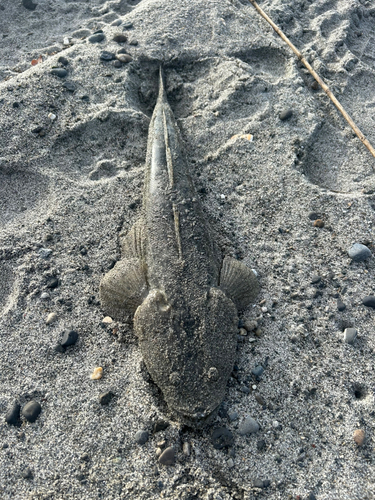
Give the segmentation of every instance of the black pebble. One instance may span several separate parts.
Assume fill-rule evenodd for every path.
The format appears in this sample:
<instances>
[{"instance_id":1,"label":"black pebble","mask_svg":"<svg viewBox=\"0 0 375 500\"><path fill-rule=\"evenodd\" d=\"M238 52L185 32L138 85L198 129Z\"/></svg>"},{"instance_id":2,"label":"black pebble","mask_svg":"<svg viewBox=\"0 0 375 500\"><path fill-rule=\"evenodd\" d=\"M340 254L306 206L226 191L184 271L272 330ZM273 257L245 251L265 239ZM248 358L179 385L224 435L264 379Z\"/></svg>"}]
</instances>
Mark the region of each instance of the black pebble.
<instances>
[{"instance_id":1,"label":"black pebble","mask_svg":"<svg viewBox=\"0 0 375 500\"><path fill-rule=\"evenodd\" d=\"M43 130L43 127L41 126L39 126L35 128L32 131L32 133L40 134Z\"/></svg>"},{"instance_id":2,"label":"black pebble","mask_svg":"<svg viewBox=\"0 0 375 500\"><path fill-rule=\"evenodd\" d=\"M108 405L110 402L115 396L115 394L111 391L99 395L99 401L101 405Z\"/></svg>"},{"instance_id":3,"label":"black pebble","mask_svg":"<svg viewBox=\"0 0 375 500\"><path fill-rule=\"evenodd\" d=\"M51 70L51 74L60 77L58 78L63 78L67 76L67 70L63 68L55 68Z\"/></svg>"},{"instance_id":4,"label":"black pebble","mask_svg":"<svg viewBox=\"0 0 375 500\"><path fill-rule=\"evenodd\" d=\"M58 287L59 282L57 278L55 277L49 277L47 281L47 288L54 289Z\"/></svg>"},{"instance_id":5,"label":"black pebble","mask_svg":"<svg viewBox=\"0 0 375 500\"><path fill-rule=\"evenodd\" d=\"M113 41L117 42L118 43L122 43L126 42L127 38L127 36L123 34L117 34L113 37Z\"/></svg>"},{"instance_id":6,"label":"black pebble","mask_svg":"<svg viewBox=\"0 0 375 500\"><path fill-rule=\"evenodd\" d=\"M312 284L316 284L320 282L321 281L321 277L317 275L313 275L315 276L312 276L311 281L310 283Z\"/></svg>"},{"instance_id":7,"label":"black pebble","mask_svg":"<svg viewBox=\"0 0 375 500\"><path fill-rule=\"evenodd\" d=\"M315 495L312 493L311 492L307 498L307 500L317 500Z\"/></svg>"},{"instance_id":8,"label":"black pebble","mask_svg":"<svg viewBox=\"0 0 375 500\"><path fill-rule=\"evenodd\" d=\"M215 429L212 434L212 439L213 447L216 449L220 449L233 446L234 442L233 434L227 429L225 427L222 427Z\"/></svg>"},{"instance_id":9,"label":"black pebble","mask_svg":"<svg viewBox=\"0 0 375 500\"><path fill-rule=\"evenodd\" d=\"M266 488L270 486L271 482L269 479L265 479L267 480L263 480L263 488Z\"/></svg>"},{"instance_id":10,"label":"black pebble","mask_svg":"<svg viewBox=\"0 0 375 500\"><path fill-rule=\"evenodd\" d=\"M88 41L91 43L98 43L104 40L105 36L104 34L99 32L99 33L94 34L88 38Z\"/></svg>"},{"instance_id":11,"label":"black pebble","mask_svg":"<svg viewBox=\"0 0 375 500\"><path fill-rule=\"evenodd\" d=\"M362 302L365 306L370 307L375 309L375 296L366 296L362 301Z\"/></svg>"},{"instance_id":12,"label":"black pebble","mask_svg":"<svg viewBox=\"0 0 375 500\"><path fill-rule=\"evenodd\" d=\"M286 109L281 112L279 116L280 120L284 121L290 119L292 117L293 113L294 112L290 109Z\"/></svg>"},{"instance_id":13,"label":"black pebble","mask_svg":"<svg viewBox=\"0 0 375 500\"><path fill-rule=\"evenodd\" d=\"M153 428L153 432L154 434L158 432L162 431L169 427L169 422L163 420L159 420L154 424Z\"/></svg>"},{"instance_id":14,"label":"black pebble","mask_svg":"<svg viewBox=\"0 0 375 500\"><path fill-rule=\"evenodd\" d=\"M78 334L76 331L72 330L68 332L67 332L64 334L61 342L61 346L65 348L66 347L73 345L77 342L78 338Z\"/></svg>"},{"instance_id":15,"label":"black pebble","mask_svg":"<svg viewBox=\"0 0 375 500\"><path fill-rule=\"evenodd\" d=\"M20 404L17 402L15 402L10 409L6 414L5 418L6 422L10 425L19 426L21 422L20 421Z\"/></svg>"},{"instance_id":16,"label":"black pebble","mask_svg":"<svg viewBox=\"0 0 375 500\"><path fill-rule=\"evenodd\" d=\"M29 466L24 470L23 470L21 474L24 479L32 479L33 477L33 473Z\"/></svg>"},{"instance_id":17,"label":"black pebble","mask_svg":"<svg viewBox=\"0 0 375 500\"><path fill-rule=\"evenodd\" d=\"M35 422L41 411L41 405L36 401L31 401L26 404L22 410L22 414L26 419L27 420L32 423Z\"/></svg>"},{"instance_id":18,"label":"black pebble","mask_svg":"<svg viewBox=\"0 0 375 500\"><path fill-rule=\"evenodd\" d=\"M118 60L115 60L113 64L113 65L115 68L119 68L122 67L122 63Z\"/></svg>"},{"instance_id":19,"label":"black pebble","mask_svg":"<svg viewBox=\"0 0 375 500\"><path fill-rule=\"evenodd\" d=\"M19 106L20 106L18 102L14 102L13 104L13 108L19 108Z\"/></svg>"},{"instance_id":20,"label":"black pebble","mask_svg":"<svg viewBox=\"0 0 375 500\"><path fill-rule=\"evenodd\" d=\"M64 56L60 56L58 59L58 62L65 66L67 66L69 64L69 60L65 57Z\"/></svg>"},{"instance_id":21,"label":"black pebble","mask_svg":"<svg viewBox=\"0 0 375 500\"><path fill-rule=\"evenodd\" d=\"M67 81L68 82L64 82L63 87L65 87L68 91L73 92L76 90L75 84L73 82Z\"/></svg>"},{"instance_id":22,"label":"black pebble","mask_svg":"<svg viewBox=\"0 0 375 500\"><path fill-rule=\"evenodd\" d=\"M257 441L257 447L258 451L259 451L263 450L266 446L266 444L265 440L261 439L262 440Z\"/></svg>"},{"instance_id":23,"label":"black pebble","mask_svg":"<svg viewBox=\"0 0 375 500\"><path fill-rule=\"evenodd\" d=\"M318 213L314 212L311 212L308 217L309 217L309 219L314 221L321 218L321 217Z\"/></svg>"},{"instance_id":24,"label":"black pebble","mask_svg":"<svg viewBox=\"0 0 375 500\"><path fill-rule=\"evenodd\" d=\"M337 301L337 305L338 311L342 312L343 311L346 309L346 305L344 304L340 298Z\"/></svg>"},{"instance_id":25,"label":"black pebble","mask_svg":"<svg viewBox=\"0 0 375 500\"><path fill-rule=\"evenodd\" d=\"M105 61L110 61L114 59L115 58L115 54L107 51L102 51L100 55L100 59L104 60Z\"/></svg>"},{"instance_id":26,"label":"black pebble","mask_svg":"<svg viewBox=\"0 0 375 500\"><path fill-rule=\"evenodd\" d=\"M35 4L31 1L33 0L22 0L22 5L27 9L33 11L37 6L37 4Z\"/></svg>"},{"instance_id":27,"label":"black pebble","mask_svg":"<svg viewBox=\"0 0 375 500\"><path fill-rule=\"evenodd\" d=\"M63 353L65 352L65 348L60 344L57 344L54 349L55 352L58 353Z\"/></svg>"}]
</instances>

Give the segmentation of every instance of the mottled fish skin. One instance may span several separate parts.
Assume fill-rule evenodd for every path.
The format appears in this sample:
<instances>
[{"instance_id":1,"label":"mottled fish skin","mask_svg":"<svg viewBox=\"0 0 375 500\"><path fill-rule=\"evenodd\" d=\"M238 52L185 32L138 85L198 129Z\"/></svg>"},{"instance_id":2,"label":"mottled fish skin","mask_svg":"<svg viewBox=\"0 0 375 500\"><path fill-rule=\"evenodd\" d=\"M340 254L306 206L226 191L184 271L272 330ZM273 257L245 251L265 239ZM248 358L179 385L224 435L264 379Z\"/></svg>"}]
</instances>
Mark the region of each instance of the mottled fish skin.
<instances>
[{"instance_id":1,"label":"mottled fish skin","mask_svg":"<svg viewBox=\"0 0 375 500\"><path fill-rule=\"evenodd\" d=\"M143 217L124 240L122 247L123 259L102 279L100 293L103 310L119 319L134 311L134 327L146 366L152 378L161 390L170 410L181 420L194 425L206 419L221 403L235 359L237 338L238 308L243 308L256 297L259 287L254 273L240 262L227 257L222 261L213 241L183 155L180 134L166 96L161 69L159 94L150 124L146 161L146 171L143 204Z\"/></svg>"}]
</instances>

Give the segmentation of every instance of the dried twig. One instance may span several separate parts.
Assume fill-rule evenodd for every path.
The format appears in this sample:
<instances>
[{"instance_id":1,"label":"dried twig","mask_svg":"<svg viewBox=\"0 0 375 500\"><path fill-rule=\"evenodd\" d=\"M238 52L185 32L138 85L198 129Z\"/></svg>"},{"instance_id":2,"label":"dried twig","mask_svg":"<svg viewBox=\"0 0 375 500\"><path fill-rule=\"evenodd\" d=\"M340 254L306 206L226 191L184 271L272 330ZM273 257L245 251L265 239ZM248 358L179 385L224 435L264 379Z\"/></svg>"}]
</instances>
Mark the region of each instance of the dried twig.
<instances>
[{"instance_id":1,"label":"dried twig","mask_svg":"<svg viewBox=\"0 0 375 500\"><path fill-rule=\"evenodd\" d=\"M254 0L249 0L249 1L259 13L272 27L278 35L282 38L295 54L301 62L315 79L336 107L341 113L361 141L375 158L375 150L367 139L333 94L328 87L303 56L300 51L296 48L282 31L267 15Z\"/></svg>"}]
</instances>

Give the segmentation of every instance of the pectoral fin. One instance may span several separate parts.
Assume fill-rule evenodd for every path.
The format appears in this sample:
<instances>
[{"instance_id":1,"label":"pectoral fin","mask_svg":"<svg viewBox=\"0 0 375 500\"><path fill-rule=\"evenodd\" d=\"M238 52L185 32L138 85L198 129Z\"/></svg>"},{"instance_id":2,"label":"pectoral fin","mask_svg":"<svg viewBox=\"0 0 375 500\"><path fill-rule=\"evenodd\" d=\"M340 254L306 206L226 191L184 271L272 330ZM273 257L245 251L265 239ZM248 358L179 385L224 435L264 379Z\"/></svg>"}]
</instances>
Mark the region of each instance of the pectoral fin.
<instances>
[{"instance_id":1,"label":"pectoral fin","mask_svg":"<svg viewBox=\"0 0 375 500\"><path fill-rule=\"evenodd\" d=\"M121 320L126 319L129 315L133 316L136 309L141 304L148 293L145 266L139 259L124 259L118 262L102 279L100 285L100 300L103 311L114 319Z\"/></svg>"},{"instance_id":2,"label":"pectoral fin","mask_svg":"<svg viewBox=\"0 0 375 500\"><path fill-rule=\"evenodd\" d=\"M249 304L255 300L259 292L259 284L255 273L249 268L241 262L230 257L225 257L223 261L220 277L220 287L224 292L235 304L238 310L244 310Z\"/></svg>"},{"instance_id":3,"label":"pectoral fin","mask_svg":"<svg viewBox=\"0 0 375 500\"><path fill-rule=\"evenodd\" d=\"M131 230L127 233L125 237L121 237L121 251L123 258L137 258L141 260L145 259L145 246L144 227L144 223L142 219L134 224Z\"/></svg>"}]
</instances>

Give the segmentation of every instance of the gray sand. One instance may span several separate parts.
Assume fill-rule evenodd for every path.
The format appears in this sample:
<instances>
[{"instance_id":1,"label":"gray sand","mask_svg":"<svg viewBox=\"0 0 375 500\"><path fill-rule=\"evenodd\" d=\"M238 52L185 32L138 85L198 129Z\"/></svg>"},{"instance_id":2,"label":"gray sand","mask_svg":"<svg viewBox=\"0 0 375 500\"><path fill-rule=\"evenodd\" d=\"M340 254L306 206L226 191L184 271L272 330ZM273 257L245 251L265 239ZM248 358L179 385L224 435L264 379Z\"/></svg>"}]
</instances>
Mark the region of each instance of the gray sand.
<instances>
[{"instance_id":1,"label":"gray sand","mask_svg":"<svg viewBox=\"0 0 375 500\"><path fill-rule=\"evenodd\" d=\"M153 498L221 500L238 499L374 499L374 387L374 310L361 304L364 297L375 294L374 257L354 263L346 253L353 243L364 243L374 253L375 160L354 135L323 92L312 88L312 78L249 3L240 0L38 1L34 11L25 8L21 1L1 0L0 65L0 335L0 498L5 499L149 499ZM262 288L258 302L244 313L243 320L257 320L259 331L249 333L239 345L235 376L230 380L222 408L211 426L196 432L172 420L159 392L147 376L130 324L104 324L97 295L100 279L119 257L119 233L128 231L140 215L148 125L157 94L157 68L164 60L168 97L182 133L189 168L223 255L236 256L258 272ZM269 0L260 4L306 56L373 144L375 140L375 9L371 1L341 0ZM17 399L23 407L29 400L39 401L43 410L34 424L23 419L20 428L5 423L5 414ZM229 449L215 450L210 436L216 427L225 427L233 433L235 443ZM117 68L99 58L103 50L115 53L123 46L134 60ZM156 452L159 442L176 449L176 465L159 465ZM54 349L66 331L73 329L80 335L77 344L60 353ZM242 435L243 420L250 415L261 427L256 434ZM152 435L152 424L159 419L171 421L168 429ZM344 343L344 328L356 327L358 334L353 344ZM149 430L150 438L143 446L134 441L137 430ZM101 28L106 40L91 44L86 36ZM110 390L116 395L107 406L99 405L99 395ZM365 443L360 447L352 440L355 429L365 430ZM99 365L104 369L101 380L90 380L90 373ZM259 382L250 374L258 364L266 368ZM112 40L115 33L127 33L128 41L120 45ZM53 67L67 68L65 79L50 74ZM117 19L134 23L131 29L111 25ZM314 227L313 211L324 223L324 228ZM280 121L280 112L292 109L291 118ZM52 276L58 277L58 287L48 288ZM47 326L46 319L53 311L58 318ZM33 66L29 63L41 54L44 62ZM75 91L68 91L63 82L73 82ZM57 61L61 55L69 61L66 67ZM259 480L269 480L269 486L261 489ZM338 297L347 307L338 312ZM236 412L239 418L233 421L225 415ZM322 279L312 284L314 274Z\"/></svg>"}]
</instances>

